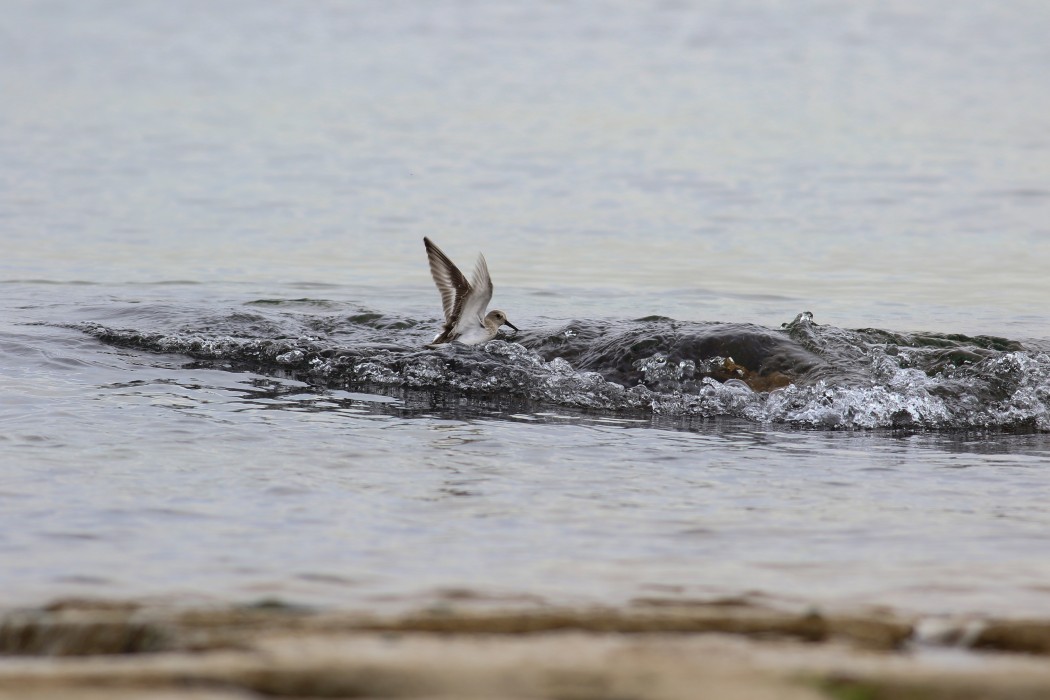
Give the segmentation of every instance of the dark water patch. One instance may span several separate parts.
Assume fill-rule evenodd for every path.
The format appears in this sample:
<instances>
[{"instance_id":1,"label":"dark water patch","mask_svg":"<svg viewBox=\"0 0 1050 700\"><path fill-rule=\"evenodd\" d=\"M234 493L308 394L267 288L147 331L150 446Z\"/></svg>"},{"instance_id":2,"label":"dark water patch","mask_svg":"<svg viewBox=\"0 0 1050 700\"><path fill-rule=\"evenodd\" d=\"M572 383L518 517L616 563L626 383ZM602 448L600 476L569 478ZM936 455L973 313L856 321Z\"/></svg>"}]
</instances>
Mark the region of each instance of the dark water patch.
<instances>
[{"instance_id":1,"label":"dark water patch","mask_svg":"<svg viewBox=\"0 0 1050 700\"><path fill-rule=\"evenodd\" d=\"M91 281L81 280L54 280L42 278L26 278L24 279L8 279L0 280L0 284L23 285L38 285L61 286L80 286L85 287L100 286L100 283Z\"/></svg>"},{"instance_id":2,"label":"dark water patch","mask_svg":"<svg viewBox=\"0 0 1050 700\"><path fill-rule=\"evenodd\" d=\"M415 321L404 319L394 318L392 319L382 314L376 313L364 313L351 316L346 318L346 322L374 329L383 330L403 330L415 327L420 324Z\"/></svg>"},{"instance_id":3,"label":"dark water patch","mask_svg":"<svg viewBox=\"0 0 1050 700\"><path fill-rule=\"evenodd\" d=\"M1019 200L1041 200L1050 198L1050 190L1034 188L1016 188L1005 190L995 190L987 192L985 196L992 198L1009 198Z\"/></svg>"},{"instance_id":4,"label":"dark water patch","mask_svg":"<svg viewBox=\"0 0 1050 700\"><path fill-rule=\"evenodd\" d=\"M245 302L246 306L278 307L287 308L311 308L332 309L338 306L337 302L329 300L304 297L293 299L261 299Z\"/></svg>"},{"instance_id":5,"label":"dark water patch","mask_svg":"<svg viewBox=\"0 0 1050 700\"><path fill-rule=\"evenodd\" d=\"M222 314L211 313L171 331L146 332L87 323L75 326L108 344L159 353L175 353L191 357L198 366L253 372L301 381L310 386L396 396L399 411L457 411L465 396L473 412L538 413L543 406L678 419L729 417L758 422L835 429L871 428L1050 432L1050 359L1048 348L997 337L950 334L903 334L877 329L851 330L817 324L807 312L777 330L748 324L682 322L657 315L631 321L576 320L550 328L538 328L471 348L454 344L427 349L433 323L365 310L346 315L305 313L279 306L273 313L235 310Z\"/></svg>"},{"instance_id":6,"label":"dark water patch","mask_svg":"<svg viewBox=\"0 0 1050 700\"><path fill-rule=\"evenodd\" d=\"M654 315L632 322L630 327L620 329L601 322L576 321L554 333L525 344L549 361L560 357L578 369L598 372L609 381L627 386L644 385L650 388L693 391L704 378L711 377L723 381L734 378L741 379L753 388L770 389L783 386L825 364L820 357L795 343L783 333L747 324L713 324L685 323Z\"/></svg>"}]
</instances>

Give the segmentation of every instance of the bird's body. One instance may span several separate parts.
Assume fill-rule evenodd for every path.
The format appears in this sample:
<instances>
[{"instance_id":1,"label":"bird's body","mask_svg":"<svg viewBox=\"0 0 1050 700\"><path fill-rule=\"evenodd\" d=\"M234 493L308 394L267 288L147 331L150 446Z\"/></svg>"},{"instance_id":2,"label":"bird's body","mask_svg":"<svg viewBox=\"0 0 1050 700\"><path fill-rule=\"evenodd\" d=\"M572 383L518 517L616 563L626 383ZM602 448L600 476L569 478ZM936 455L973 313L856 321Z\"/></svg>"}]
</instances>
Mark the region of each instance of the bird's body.
<instances>
[{"instance_id":1,"label":"bird's body","mask_svg":"<svg viewBox=\"0 0 1050 700\"><path fill-rule=\"evenodd\" d=\"M472 280L468 282L466 278L450 259L428 238L424 237L431 273L441 297L445 321L442 331L433 340L433 345L454 342L470 345L482 343L494 338L502 325L507 325L517 331L516 327L508 321L503 311L495 310L485 313L493 293L493 286L484 256L480 254L474 270Z\"/></svg>"}]
</instances>

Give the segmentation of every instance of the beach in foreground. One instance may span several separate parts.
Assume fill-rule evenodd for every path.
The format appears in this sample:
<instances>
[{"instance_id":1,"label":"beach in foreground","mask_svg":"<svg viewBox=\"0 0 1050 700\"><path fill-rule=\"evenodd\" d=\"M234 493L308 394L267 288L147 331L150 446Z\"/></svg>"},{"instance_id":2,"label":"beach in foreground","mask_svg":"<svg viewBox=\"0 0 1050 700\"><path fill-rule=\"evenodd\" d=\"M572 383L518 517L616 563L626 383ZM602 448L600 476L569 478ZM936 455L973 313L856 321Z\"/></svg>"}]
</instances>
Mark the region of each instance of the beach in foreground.
<instances>
[{"instance_id":1,"label":"beach in foreground","mask_svg":"<svg viewBox=\"0 0 1050 700\"><path fill-rule=\"evenodd\" d=\"M224 698L273 697L386 698L731 699L897 699L1044 698L1050 696L1050 621L1012 620L919 620L876 610L854 615L767 609L732 601L666 605L651 601L622 608L515 610L480 609L468 603L387 617L358 613L309 611L275 604L232 608L176 609L110 602L66 601L45 608L7 613L0 625L0 698Z\"/></svg>"}]
</instances>

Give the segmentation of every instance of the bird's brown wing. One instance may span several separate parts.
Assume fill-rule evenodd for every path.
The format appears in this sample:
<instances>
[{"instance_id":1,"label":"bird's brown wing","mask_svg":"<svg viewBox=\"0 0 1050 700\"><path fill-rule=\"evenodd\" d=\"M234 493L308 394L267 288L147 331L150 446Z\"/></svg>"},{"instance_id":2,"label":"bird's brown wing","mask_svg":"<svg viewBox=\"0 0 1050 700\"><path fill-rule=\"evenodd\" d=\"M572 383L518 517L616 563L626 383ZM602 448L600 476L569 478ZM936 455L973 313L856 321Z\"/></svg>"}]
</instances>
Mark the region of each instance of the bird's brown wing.
<instances>
[{"instance_id":1,"label":"bird's brown wing","mask_svg":"<svg viewBox=\"0 0 1050 700\"><path fill-rule=\"evenodd\" d=\"M462 273L450 259L428 238L424 236L424 243L427 251L431 274L442 300L443 311L446 325L459 316L464 302L473 288Z\"/></svg>"}]
</instances>

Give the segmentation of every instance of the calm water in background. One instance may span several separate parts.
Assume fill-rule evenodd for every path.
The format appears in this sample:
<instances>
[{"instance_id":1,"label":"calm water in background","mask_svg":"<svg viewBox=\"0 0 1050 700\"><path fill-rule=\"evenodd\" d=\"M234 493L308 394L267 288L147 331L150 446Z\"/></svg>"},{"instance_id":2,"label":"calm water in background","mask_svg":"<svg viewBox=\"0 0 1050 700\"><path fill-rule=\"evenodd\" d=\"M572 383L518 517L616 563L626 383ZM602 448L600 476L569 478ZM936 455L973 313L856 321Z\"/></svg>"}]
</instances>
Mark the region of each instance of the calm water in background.
<instances>
[{"instance_id":1,"label":"calm water in background","mask_svg":"<svg viewBox=\"0 0 1050 700\"><path fill-rule=\"evenodd\" d=\"M752 322L775 328L805 309L836 327L995 335L1017 340L1050 338L1050 8L1044 3L717 3L609 4L246 2L7 2L0 14L0 579L5 605L40 603L62 595L247 601L268 597L328 605L421 604L458 590L515 601L622 602L636 597L759 594L782 602L895 605L912 609L1050 614L1050 438L1034 435L802 431L735 419L688 423L536 406L519 413L411 406L411 398L318 389L276 373L245 373L192 364L186 356L106 345L68 324L204 333L260 300L310 298L338 318L360 310L437 322L438 300L427 273L420 237L430 234L465 268L484 249L496 282L496 302L523 329L578 319L623 320L658 314L686 321Z\"/></svg>"}]
</instances>

